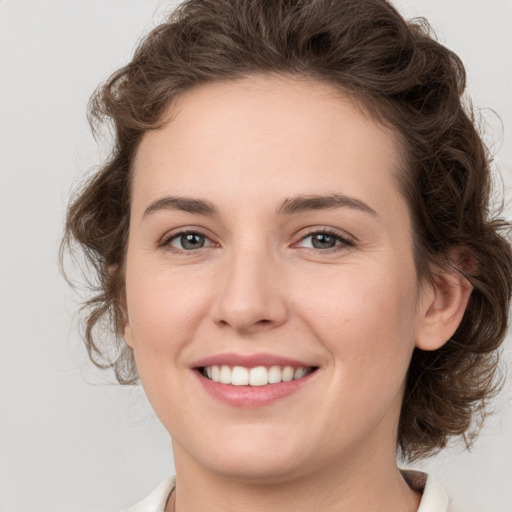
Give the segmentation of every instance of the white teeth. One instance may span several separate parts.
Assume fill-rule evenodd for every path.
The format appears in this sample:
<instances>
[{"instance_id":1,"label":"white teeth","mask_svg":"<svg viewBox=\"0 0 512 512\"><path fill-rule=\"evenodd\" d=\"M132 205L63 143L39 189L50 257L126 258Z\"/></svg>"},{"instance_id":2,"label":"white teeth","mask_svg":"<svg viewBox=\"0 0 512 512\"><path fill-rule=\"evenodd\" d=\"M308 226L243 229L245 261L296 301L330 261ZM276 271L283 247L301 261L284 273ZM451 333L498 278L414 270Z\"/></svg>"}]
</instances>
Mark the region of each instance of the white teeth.
<instances>
[{"instance_id":1,"label":"white teeth","mask_svg":"<svg viewBox=\"0 0 512 512\"><path fill-rule=\"evenodd\" d=\"M292 367L288 366L287 366L283 369L282 374L282 379L285 383L294 379L294 370Z\"/></svg>"},{"instance_id":2,"label":"white teeth","mask_svg":"<svg viewBox=\"0 0 512 512\"><path fill-rule=\"evenodd\" d=\"M293 380L298 379L303 377L307 374L307 370L308 369L300 367L302 368L297 368L294 372Z\"/></svg>"},{"instance_id":3,"label":"white teeth","mask_svg":"<svg viewBox=\"0 0 512 512\"><path fill-rule=\"evenodd\" d=\"M288 366L283 367L276 365L269 367L260 366L251 368L239 366L231 367L227 365L218 366L218 364L204 368L203 374L208 378L214 382L219 382L223 384L230 384L236 386L261 386L283 382L287 382L305 377L313 370L309 367L301 367L295 368Z\"/></svg>"},{"instance_id":4,"label":"white teeth","mask_svg":"<svg viewBox=\"0 0 512 512\"><path fill-rule=\"evenodd\" d=\"M269 368L268 375L268 382L271 384L277 383L281 382L281 368L278 366L273 366Z\"/></svg>"},{"instance_id":5,"label":"white teeth","mask_svg":"<svg viewBox=\"0 0 512 512\"><path fill-rule=\"evenodd\" d=\"M230 383L237 386L248 385L250 381L250 373L248 369L240 366L235 366L232 371L231 376L231 381Z\"/></svg>"},{"instance_id":6,"label":"white teeth","mask_svg":"<svg viewBox=\"0 0 512 512\"><path fill-rule=\"evenodd\" d=\"M229 366L223 365L220 370L220 383L227 384L231 384L231 369Z\"/></svg>"},{"instance_id":7,"label":"white teeth","mask_svg":"<svg viewBox=\"0 0 512 512\"><path fill-rule=\"evenodd\" d=\"M266 368L262 366L258 367L250 368L249 375L249 384L252 386L263 386L268 384L268 372Z\"/></svg>"}]
</instances>

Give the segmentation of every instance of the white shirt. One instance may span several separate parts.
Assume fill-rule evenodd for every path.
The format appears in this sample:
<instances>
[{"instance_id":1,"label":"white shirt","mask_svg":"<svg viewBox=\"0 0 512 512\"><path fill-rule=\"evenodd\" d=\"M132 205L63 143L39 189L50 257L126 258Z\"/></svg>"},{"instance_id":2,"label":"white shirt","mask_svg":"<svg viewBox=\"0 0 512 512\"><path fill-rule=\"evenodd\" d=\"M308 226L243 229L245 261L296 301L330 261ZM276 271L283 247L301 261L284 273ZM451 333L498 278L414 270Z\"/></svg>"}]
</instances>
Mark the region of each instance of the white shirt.
<instances>
[{"instance_id":1,"label":"white shirt","mask_svg":"<svg viewBox=\"0 0 512 512\"><path fill-rule=\"evenodd\" d=\"M423 493L419 508L417 512L449 512L450 502L448 495L433 476L416 471L407 470L402 472L404 477L412 488ZM166 503L170 494L175 486L175 477L173 476L164 481L147 497L136 505L123 512L164 512Z\"/></svg>"}]
</instances>

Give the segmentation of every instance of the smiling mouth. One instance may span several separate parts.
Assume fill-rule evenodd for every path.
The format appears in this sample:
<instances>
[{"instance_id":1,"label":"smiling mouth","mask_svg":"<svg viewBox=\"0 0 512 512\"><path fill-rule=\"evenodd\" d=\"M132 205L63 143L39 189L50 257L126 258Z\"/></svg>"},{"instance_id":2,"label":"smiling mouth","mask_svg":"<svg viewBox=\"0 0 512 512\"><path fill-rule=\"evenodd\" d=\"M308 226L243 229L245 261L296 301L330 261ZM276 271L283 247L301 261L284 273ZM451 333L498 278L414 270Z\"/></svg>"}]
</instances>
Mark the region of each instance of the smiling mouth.
<instances>
[{"instance_id":1,"label":"smiling mouth","mask_svg":"<svg viewBox=\"0 0 512 512\"><path fill-rule=\"evenodd\" d=\"M269 367L263 366L251 367L220 365L213 365L197 368L202 376L213 382L235 386L263 386L298 380L303 378L315 371L318 367L298 367L274 365Z\"/></svg>"}]
</instances>

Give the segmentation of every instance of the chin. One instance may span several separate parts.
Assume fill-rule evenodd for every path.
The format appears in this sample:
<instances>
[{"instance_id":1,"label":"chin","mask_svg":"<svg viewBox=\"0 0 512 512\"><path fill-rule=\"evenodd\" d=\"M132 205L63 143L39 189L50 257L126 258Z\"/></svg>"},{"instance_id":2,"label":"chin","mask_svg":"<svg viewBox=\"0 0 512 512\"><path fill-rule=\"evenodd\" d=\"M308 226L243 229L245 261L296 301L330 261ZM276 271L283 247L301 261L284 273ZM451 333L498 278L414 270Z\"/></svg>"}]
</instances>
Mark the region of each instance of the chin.
<instances>
[{"instance_id":1,"label":"chin","mask_svg":"<svg viewBox=\"0 0 512 512\"><path fill-rule=\"evenodd\" d=\"M268 484L282 483L297 478L309 464L304 462L303 442L292 443L289 437L286 441L280 436L265 436L254 434L249 438L231 435L219 436L214 440L208 440L206 445L197 446L188 450L188 457L192 457L196 463L207 471L218 475L230 480L247 483ZM175 448L175 456L179 455ZM177 448L181 452L183 447Z\"/></svg>"},{"instance_id":2,"label":"chin","mask_svg":"<svg viewBox=\"0 0 512 512\"><path fill-rule=\"evenodd\" d=\"M218 462L211 465L208 469L218 475L230 480L248 484L269 485L282 484L288 481L293 481L300 477L304 466L300 464L295 460L285 460L280 453L278 460L275 456L264 457L254 460L242 459Z\"/></svg>"}]
</instances>

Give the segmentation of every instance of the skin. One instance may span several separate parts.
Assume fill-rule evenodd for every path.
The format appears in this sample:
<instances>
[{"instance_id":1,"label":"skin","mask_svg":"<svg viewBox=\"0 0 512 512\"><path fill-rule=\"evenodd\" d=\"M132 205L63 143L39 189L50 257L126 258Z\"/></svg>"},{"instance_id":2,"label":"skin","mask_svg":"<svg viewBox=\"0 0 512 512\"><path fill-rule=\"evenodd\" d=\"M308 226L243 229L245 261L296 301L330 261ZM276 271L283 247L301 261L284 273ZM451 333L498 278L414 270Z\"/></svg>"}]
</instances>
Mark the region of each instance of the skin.
<instances>
[{"instance_id":1,"label":"skin","mask_svg":"<svg viewBox=\"0 0 512 512\"><path fill-rule=\"evenodd\" d=\"M126 264L126 341L133 349L140 377L151 404L172 437L177 477L176 506L177 512L277 510L414 511L421 498L406 485L396 466L396 433L406 373L414 346L429 350L440 347L456 329L470 293L469 285L455 274L441 274L434 280L420 283L413 261L410 214L396 182L400 159L395 135L324 83L271 76L253 76L240 81L204 85L183 94L169 112L173 121L143 137L134 166L130 228ZM236 407L217 400L205 391L193 366L199 359L228 352L246 355L265 353L298 359L318 368L298 391L264 407ZM357 199L369 208L351 204L282 213L289 198L335 195ZM172 196L207 201L217 212L213 214L186 211L160 199ZM314 247L311 235L327 229L335 238L334 248ZM196 249L184 249L180 232L196 231L203 246Z\"/></svg>"}]
</instances>

